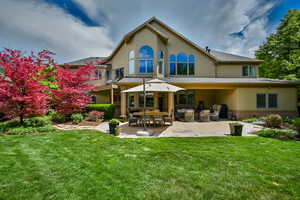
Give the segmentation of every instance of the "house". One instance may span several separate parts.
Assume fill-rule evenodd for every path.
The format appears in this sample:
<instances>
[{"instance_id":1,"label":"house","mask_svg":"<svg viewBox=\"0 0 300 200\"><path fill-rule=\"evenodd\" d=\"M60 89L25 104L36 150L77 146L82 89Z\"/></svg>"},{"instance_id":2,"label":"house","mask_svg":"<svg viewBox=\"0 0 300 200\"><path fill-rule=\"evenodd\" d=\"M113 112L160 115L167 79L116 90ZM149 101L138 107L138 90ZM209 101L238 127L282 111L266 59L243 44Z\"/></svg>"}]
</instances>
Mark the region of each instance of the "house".
<instances>
[{"instance_id":1,"label":"house","mask_svg":"<svg viewBox=\"0 0 300 200\"><path fill-rule=\"evenodd\" d=\"M156 93L147 95L147 107L159 109L162 111L176 111L177 108L184 107L195 108L201 101L207 109L214 104L224 104L232 115L235 115L238 119L256 116L263 116L270 113L277 113L286 116L292 117L297 116L297 86L299 82L283 80L279 80L263 78L258 78L260 60L213 50L207 48L203 49L158 19L153 17L124 36L124 37L114 50L109 57L92 57L68 63L76 67L83 64L87 61L101 61L95 73L97 80L92 82L98 86L94 92L97 97L93 100L97 103L111 103L116 104L121 115L126 115L129 108L138 108L143 106L143 95L138 93L132 94L123 93L120 91L133 87L142 83L143 77L148 80L156 78L186 89L185 91L178 92L174 94Z\"/></svg>"}]
</instances>

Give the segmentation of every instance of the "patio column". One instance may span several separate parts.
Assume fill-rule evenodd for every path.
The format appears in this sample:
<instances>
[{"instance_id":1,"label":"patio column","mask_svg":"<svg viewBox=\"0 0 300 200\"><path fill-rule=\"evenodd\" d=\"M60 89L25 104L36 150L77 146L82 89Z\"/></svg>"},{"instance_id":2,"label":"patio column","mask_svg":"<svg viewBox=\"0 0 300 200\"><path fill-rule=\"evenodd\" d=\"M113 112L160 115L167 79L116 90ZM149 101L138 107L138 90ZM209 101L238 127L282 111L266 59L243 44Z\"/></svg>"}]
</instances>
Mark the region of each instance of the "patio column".
<instances>
[{"instance_id":1,"label":"patio column","mask_svg":"<svg viewBox=\"0 0 300 200\"><path fill-rule=\"evenodd\" d=\"M174 120L174 93L173 92L169 92L168 95L168 113L171 113L172 111L172 116Z\"/></svg>"},{"instance_id":2,"label":"patio column","mask_svg":"<svg viewBox=\"0 0 300 200\"><path fill-rule=\"evenodd\" d=\"M126 106L127 108L126 103L126 95L127 97L126 93L122 93L121 91L121 115L126 115Z\"/></svg>"},{"instance_id":3,"label":"patio column","mask_svg":"<svg viewBox=\"0 0 300 200\"><path fill-rule=\"evenodd\" d=\"M114 91L112 87L111 90L111 104L114 104Z\"/></svg>"}]
</instances>

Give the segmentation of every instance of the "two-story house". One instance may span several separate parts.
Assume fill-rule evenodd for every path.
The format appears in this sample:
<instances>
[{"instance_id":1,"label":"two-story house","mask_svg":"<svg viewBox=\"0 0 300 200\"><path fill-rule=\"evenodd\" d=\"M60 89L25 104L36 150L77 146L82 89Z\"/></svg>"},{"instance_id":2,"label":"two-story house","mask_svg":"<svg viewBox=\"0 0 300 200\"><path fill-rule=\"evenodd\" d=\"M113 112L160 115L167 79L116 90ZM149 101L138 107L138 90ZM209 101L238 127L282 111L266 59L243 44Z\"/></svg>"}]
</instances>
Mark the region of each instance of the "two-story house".
<instances>
[{"instance_id":1,"label":"two-story house","mask_svg":"<svg viewBox=\"0 0 300 200\"><path fill-rule=\"evenodd\" d=\"M147 77L148 79L157 78L172 84L187 89L184 91L178 92L174 94L156 93L147 95L147 107L159 109L164 112L171 102L174 106L175 113L177 107L196 107L200 101L208 108L214 104L223 104L227 106L229 111L240 118L265 115L269 113L276 113L287 116L297 116L297 86L300 82L262 78L258 78L259 64L263 61L255 59L212 50L207 48L203 49L159 20L153 17L126 35L113 51L109 57L93 57L67 63L76 66L84 64L87 61L91 61L102 60L95 73L97 80L93 81L97 86L95 103L113 103L119 106L122 115L126 115L129 107L139 108L143 106L143 94L138 93L128 94L120 91L142 84L142 77Z\"/></svg>"}]
</instances>

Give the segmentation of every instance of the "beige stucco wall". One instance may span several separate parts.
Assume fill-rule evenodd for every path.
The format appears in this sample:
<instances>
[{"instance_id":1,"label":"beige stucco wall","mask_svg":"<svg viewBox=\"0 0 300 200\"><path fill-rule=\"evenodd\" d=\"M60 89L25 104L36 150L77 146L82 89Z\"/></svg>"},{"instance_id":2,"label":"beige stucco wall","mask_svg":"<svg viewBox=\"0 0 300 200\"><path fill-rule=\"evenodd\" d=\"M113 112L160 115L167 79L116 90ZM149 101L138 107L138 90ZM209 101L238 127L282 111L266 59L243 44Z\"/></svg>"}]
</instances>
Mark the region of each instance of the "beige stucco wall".
<instances>
[{"instance_id":1,"label":"beige stucco wall","mask_svg":"<svg viewBox=\"0 0 300 200\"><path fill-rule=\"evenodd\" d=\"M238 88L237 91L237 97L238 95L237 104L237 110L242 111L254 111L258 110L263 111L265 110L270 111L296 111L297 109L297 92L296 88ZM257 109L256 106L256 94L258 93L273 93L278 94L278 107L279 108L270 110L271 109Z\"/></svg>"},{"instance_id":2,"label":"beige stucco wall","mask_svg":"<svg viewBox=\"0 0 300 200\"><path fill-rule=\"evenodd\" d=\"M217 77L242 77L242 67L246 65L247 64L223 64L221 65L217 65L216 72L217 70ZM256 73L258 77L258 68L256 65Z\"/></svg>"},{"instance_id":3,"label":"beige stucco wall","mask_svg":"<svg viewBox=\"0 0 300 200\"><path fill-rule=\"evenodd\" d=\"M196 60L195 72L195 76L206 77L215 77L215 65L212 59L208 57L208 56L201 52L197 49L189 44L185 41L155 22L153 22L150 24L159 30L169 38L167 45L168 51L168 57L170 56L169 55L173 54L177 55L178 53L183 52L187 54L188 55L192 54L195 56ZM167 69L169 69L169 63L167 63Z\"/></svg>"},{"instance_id":4,"label":"beige stucco wall","mask_svg":"<svg viewBox=\"0 0 300 200\"><path fill-rule=\"evenodd\" d=\"M102 92L97 92L93 93L96 97L96 103L99 104L110 104L110 92L108 91L104 91Z\"/></svg>"},{"instance_id":5,"label":"beige stucco wall","mask_svg":"<svg viewBox=\"0 0 300 200\"><path fill-rule=\"evenodd\" d=\"M124 74L128 76L129 70L128 60L129 52L132 50L136 51L135 52L135 58L138 58L139 54L139 50L142 46L147 45L151 46L153 48L154 52L155 58L154 62L157 63L157 56L156 58L157 53L158 39L157 35L147 28L144 28L136 33L133 38L129 42L125 42L113 57L111 61L113 71L118 68L124 67ZM138 71L138 63L136 59L135 64L135 72L137 75ZM114 74L113 77L114 79Z\"/></svg>"}]
</instances>

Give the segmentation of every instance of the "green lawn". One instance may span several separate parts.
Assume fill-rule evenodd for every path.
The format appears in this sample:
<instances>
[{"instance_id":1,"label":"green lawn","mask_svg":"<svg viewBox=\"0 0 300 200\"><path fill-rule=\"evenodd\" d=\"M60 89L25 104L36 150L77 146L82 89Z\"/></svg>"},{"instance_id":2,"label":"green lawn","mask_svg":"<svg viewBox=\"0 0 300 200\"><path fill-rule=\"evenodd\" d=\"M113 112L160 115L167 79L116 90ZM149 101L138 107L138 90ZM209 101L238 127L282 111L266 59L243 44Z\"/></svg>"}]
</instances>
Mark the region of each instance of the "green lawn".
<instances>
[{"instance_id":1,"label":"green lawn","mask_svg":"<svg viewBox=\"0 0 300 200\"><path fill-rule=\"evenodd\" d=\"M10 136L0 137L0 199L6 200L13 199L102 199L131 199L227 199L243 199L274 199L278 200L291 199L300 199L300 142L254 137L221 137L199 138L177 138L119 139L94 131L68 131L46 134L19 136Z\"/></svg>"}]
</instances>

